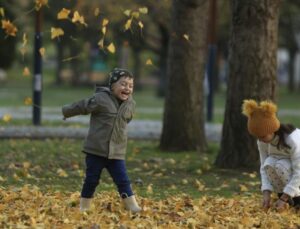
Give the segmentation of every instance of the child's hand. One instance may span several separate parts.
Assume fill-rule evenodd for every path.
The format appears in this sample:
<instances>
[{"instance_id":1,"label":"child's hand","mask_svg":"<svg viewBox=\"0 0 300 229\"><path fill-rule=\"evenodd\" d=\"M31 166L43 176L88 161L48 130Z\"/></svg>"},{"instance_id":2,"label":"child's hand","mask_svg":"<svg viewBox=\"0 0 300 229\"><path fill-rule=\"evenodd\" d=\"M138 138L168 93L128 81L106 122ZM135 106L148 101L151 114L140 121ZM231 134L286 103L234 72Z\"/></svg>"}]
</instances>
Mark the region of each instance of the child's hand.
<instances>
[{"instance_id":1,"label":"child's hand","mask_svg":"<svg viewBox=\"0 0 300 229\"><path fill-rule=\"evenodd\" d=\"M265 210L268 210L270 208L271 196L271 192L267 190L266 189L263 193L263 197L262 206Z\"/></svg>"},{"instance_id":2,"label":"child's hand","mask_svg":"<svg viewBox=\"0 0 300 229\"><path fill-rule=\"evenodd\" d=\"M275 207L278 212L281 212L288 208L288 203L280 199L278 199L275 203Z\"/></svg>"},{"instance_id":3,"label":"child's hand","mask_svg":"<svg viewBox=\"0 0 300 229\"><path fill-rule=\"evenodd\" d=\"M270 203L270 199L268 200L263 199L263 201L262 206L265 211L267 211L270 207L271 206Z\"/></svg>"}]
</instances>

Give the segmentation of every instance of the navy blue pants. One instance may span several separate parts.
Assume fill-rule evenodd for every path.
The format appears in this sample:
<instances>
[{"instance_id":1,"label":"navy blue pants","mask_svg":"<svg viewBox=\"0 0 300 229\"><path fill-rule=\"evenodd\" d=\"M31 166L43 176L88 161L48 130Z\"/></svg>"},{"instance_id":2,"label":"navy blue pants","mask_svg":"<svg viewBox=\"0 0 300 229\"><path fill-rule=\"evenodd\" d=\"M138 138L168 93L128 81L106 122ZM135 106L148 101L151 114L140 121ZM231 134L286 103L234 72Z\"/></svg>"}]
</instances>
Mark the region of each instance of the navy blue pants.
<instances>
[{"instance_id":1,"label":"navy blue pants","mask_svg":"<svg viewBox=\"0 0 300 229\"><path fill-rule=\"evenodd\" d=\"M95 191L99 183L102 171L105 167L107 169L117 187L119 193L122 198L125 198L133 195L133 193L130 185L130 181L127 175L125 164L124 160L109 159L104 157L99 156L90 154L86 154L86 159L85 157L86 165L86 175L82 189L81 197L88 198L92 198Z\"/></svg>"}]
</instances>

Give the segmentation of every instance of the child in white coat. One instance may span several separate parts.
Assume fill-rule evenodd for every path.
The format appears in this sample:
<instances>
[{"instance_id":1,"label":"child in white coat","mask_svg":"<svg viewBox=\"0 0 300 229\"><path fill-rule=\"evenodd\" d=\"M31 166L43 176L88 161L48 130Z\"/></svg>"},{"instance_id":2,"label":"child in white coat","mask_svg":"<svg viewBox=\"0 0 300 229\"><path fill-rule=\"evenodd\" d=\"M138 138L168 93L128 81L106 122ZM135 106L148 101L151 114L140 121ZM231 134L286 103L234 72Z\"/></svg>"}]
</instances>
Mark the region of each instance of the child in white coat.
<instances>
[{"instance_id":1,"label":"child in white coat","mask_svg":"<svg viewBox=\"0 0 300 229\"><path fill-rule=\"evenodd\" d=\"M258 104L255 100L245 100L242 107L243 113L248 117L248 121L247 125L249 133L257 138L257 141L261 164L260 169L263 198L263 208L267 209L270 207L271 199L271 193L274 192L278 194L278 199L275 203L275 207L278 211L282 211L286 206L287 203L293 206L300 206L300 130L289 124L281 124L276 116L277 106L273 103L269 101L263 101Z\"/></svg>"}]
</instances>

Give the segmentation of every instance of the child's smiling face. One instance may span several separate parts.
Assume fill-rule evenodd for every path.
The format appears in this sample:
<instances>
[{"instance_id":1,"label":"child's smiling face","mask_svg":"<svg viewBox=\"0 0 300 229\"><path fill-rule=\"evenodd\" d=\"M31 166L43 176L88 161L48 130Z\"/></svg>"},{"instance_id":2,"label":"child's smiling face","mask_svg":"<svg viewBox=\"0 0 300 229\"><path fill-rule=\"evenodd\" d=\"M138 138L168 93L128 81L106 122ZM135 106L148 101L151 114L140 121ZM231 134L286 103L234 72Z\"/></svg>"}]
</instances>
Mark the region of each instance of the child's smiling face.
<instances>
[{"instance_id":1,"label":"child's smiling face","mask_svg":"<svg viewBox=\"0 0 300 229\"><path fill-rule=\"evenodd\" d=\"M122 76L118 81L112 84L111 89L113 95L117 98L122 101L126 101L133 92L133 87L134 85L133 78L131 78L126 76Z\"/></svg>"}]
</instances>

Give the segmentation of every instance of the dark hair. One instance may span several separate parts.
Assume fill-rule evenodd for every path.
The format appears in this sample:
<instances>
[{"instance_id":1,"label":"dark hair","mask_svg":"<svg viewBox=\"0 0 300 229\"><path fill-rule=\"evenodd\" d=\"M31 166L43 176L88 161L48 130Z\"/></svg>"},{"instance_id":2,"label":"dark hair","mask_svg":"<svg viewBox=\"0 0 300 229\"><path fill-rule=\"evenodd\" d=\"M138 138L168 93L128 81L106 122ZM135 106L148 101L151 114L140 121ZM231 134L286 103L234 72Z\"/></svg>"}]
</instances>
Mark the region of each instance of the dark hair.
<instances>
[{"instance_id":1,"label":"dark hair","mask_svg":"<svg viewBox=\"0 0 300 229\"><path fill-rule=\"evenodd\" d=\"M134 78L132 73L129 71L125 69L119 68L114 68L109 74L109 80L108 85L111 89L112 84L116 82L122 77L124 76L125 77L131 78L133 79Z\"/></svg>"},{"instance_id":2,"label":"dark hair","mask_svg":"<svg viewBox=\"0 0 300 229\"><path fill-rule=\"evenodd\" d=\"M277 149L286 148L290 149L291 147L285 142L285 138L284 136L285 134L288 135L292 133L296 128L296 127L291 124L280 124L280 125L279 129L274 133L279 136L279 140L277 145Z\"/></svg>"}]
</instances>

